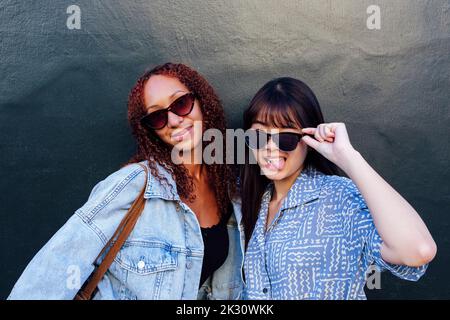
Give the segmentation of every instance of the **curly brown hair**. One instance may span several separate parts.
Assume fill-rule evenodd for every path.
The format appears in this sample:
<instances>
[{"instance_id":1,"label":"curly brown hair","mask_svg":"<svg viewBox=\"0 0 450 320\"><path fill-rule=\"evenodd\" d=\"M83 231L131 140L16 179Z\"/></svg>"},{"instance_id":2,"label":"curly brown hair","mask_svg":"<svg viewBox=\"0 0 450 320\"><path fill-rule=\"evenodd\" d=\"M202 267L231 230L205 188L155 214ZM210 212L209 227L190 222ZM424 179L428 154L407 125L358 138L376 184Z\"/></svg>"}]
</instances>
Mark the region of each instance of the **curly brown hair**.
<instances>
[{"instance_id":1,"label":"curly brown hair","mask_svg":"<svg viewBox=\"0 0 450 320\"><path fill-rule=\"evenodd\" d=\"M162 141L155 133L149 131L140 124L140 120L146 113L143 97L143 89L148 79L153 75L163 75L176 78L195 94L199 102L203 117L203 130L214 128L220 130L225 140L226 123L223 107L214 90L203 76L194 70L183 64L165 63L146 72L139 78L129 94L128 105L128 120L137 143L137 151L122 167L129 164L147 160L152 174L160 181L168 185L168 181L157 170L157 164L166 169L172 176L176 184L178 194L182 197L191 201L195 199L194 186L193 181L185 166L174 164L171 160L171 146ZM227 164L211 164L205 165L209 184L214 191L221 216L226 214L231 198L236 192L236 170ZM226 150L224 146L223 155L226 160ZM207 142L203 142L203 150Z\"/></svg>"}]
</instances>

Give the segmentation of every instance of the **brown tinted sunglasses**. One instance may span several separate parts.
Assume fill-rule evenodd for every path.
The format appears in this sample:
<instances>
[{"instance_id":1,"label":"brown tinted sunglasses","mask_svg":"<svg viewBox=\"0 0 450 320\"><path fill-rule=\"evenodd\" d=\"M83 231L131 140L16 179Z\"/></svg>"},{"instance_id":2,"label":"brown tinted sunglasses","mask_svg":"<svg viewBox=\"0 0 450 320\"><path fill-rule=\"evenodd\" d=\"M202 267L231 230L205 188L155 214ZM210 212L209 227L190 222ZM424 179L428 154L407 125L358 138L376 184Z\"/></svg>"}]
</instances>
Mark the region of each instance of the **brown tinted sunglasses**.
<instances>
[{"instance_id":1,"label":"brown tinted sunglasses","mask_svg":"<svg viewBox=\"0 0 450 320\"><path fill-rule=\"evenodd\" d=\"M185 116L191 113L194 106L195 100L195 95L192 93L188 93L181 96L171 103L168 108L163 109L152 112L142 117L140 121L142 126L150 130L156 130L161 129L167 125L168 119L168 113L169 111L179 116Z\"/></svg>"}]
</instances>

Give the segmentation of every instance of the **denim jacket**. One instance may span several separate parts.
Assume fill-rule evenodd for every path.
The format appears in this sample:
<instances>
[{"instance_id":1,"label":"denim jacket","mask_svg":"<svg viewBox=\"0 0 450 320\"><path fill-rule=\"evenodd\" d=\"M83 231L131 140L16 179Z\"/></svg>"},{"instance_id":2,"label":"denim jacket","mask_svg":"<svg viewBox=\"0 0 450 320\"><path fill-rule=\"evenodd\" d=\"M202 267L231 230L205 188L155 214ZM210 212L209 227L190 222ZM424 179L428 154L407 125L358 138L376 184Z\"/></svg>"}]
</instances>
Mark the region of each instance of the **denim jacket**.
<instances>
[{"instance_id":1,"label":"denim jacket","mask_svg":"<svg viewBox=\"0 0 450 320\"><path fill-rule=\"evenodd\" d=\"M228 257L222 266L199 288L204 249L200 226L194 213L180 198L176 191L176 185L171 175L159 165L157 170L168 180L168 185L158 181L148 169L148 178L144 196L146 200L145 207L133 230L100 283L93 299L166 299L170 300L187 299L240 299L243 288L242 273L244 238L241 216L240 202L237 198L232 201L234 211L227 224L230 244ZM78 290L94 269L94 260L112 235L144 185L146 171L136 163L121 168L94 186L86 203L75 212L72 216L33 258L13 288L8 299L73 299ZM140 163L147 165L147 160Z\"/></svg>"}]
</instances>

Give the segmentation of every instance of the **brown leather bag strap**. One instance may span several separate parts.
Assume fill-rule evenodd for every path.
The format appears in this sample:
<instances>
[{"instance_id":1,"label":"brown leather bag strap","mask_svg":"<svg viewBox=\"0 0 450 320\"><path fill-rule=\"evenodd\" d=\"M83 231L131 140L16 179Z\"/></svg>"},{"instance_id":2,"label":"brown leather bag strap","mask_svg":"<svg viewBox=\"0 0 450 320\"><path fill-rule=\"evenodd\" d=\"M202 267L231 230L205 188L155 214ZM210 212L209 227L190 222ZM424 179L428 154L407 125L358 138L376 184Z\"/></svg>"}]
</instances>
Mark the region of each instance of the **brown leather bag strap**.
<instances>
[{"instance_id":1,"label":"brown leather bag strap","mask_svg":"<svg viewBox=\"0 0 450 320\"><path fill-rule=\"evenodd\" d=\"M74 299L77 300L90 300L100 281L114 260L114 259L131 232L143 210L145 203L144 194L147 182L147 166L140 164L145 170L145 183L139 195L133 203L125 216L122 220L115 232L108 242L103 248L94 263L100 259L104 252L109 249L101 263L93 272L83 287L78 292Z\"/></svg>"}]
</instances>

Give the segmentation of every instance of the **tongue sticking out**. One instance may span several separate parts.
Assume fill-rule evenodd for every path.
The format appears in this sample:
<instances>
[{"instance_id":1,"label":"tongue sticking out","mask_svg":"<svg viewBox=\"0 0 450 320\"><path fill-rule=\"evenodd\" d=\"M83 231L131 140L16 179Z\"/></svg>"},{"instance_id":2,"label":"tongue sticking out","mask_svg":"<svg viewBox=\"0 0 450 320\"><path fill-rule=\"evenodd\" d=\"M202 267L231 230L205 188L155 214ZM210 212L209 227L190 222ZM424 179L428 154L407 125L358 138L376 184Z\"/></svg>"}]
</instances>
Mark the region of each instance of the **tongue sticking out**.
<instances>
[{"instance_id":1,"label":"tongue sticking out","mask_svg":"<svg viewBox=\"0 0 450 320\"><path fill-rule=\"evenodd\" d=\"M269 162L271 168L274 169L278 170L282 170L285 164L285 159L283 158L280 158L276 159L271 159Z\"/></svg>"}]
</instances>

